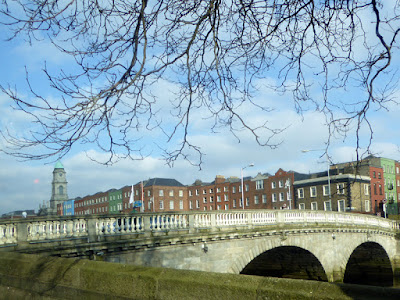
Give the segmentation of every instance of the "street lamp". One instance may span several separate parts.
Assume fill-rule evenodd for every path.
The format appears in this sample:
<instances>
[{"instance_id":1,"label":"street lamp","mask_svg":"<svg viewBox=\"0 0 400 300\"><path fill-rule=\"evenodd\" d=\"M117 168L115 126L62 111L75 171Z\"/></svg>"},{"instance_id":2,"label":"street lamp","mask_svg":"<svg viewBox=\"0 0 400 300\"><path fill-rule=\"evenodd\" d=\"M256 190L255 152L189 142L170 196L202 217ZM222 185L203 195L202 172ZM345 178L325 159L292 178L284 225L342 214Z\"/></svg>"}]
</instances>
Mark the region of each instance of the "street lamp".
<instances>
[{"instance_id":1,"label":"street lamp","mask_svg":"<svg viewBox=\"0 0 400 300\"><path fill-rule=\"evenodd\" d=\"M328 187L329 197L329 201L331 201L331 189L330 172L330 167L328 155L326 151L325 150L326 161L328 165L327 169L328 181ZM306 150L302 150L303 153L311 152L316 151L325 151L322 149L308 149Z\"/></svg>"},{"instance_id":2,"label":"street lamp","mask_svg":"<svg viewBox=\"0 0 400 300\"><path fill-rule=\"evenodd\" d=\"M254 163L252 163L246 166L241 168L241 184L242 200L242 209L244 210L245 203L244 202L244 193L243 178L243 170L249 167L253 167L254 165Z\"/></svg>"}]
</instances>

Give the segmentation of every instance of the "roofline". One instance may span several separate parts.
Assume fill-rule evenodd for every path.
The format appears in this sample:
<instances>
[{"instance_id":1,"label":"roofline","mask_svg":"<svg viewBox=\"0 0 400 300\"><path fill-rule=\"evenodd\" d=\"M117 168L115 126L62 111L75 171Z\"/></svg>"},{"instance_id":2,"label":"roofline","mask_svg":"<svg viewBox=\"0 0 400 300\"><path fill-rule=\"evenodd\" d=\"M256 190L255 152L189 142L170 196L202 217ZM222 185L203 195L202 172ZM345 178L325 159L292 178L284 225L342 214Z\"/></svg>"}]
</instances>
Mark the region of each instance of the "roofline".
<instances>
[{"instance_id":1,"label":"roofline","mask_svg":"<svg viewBox=\"0 0 400 300\"><path fill-rule=\"evenodd\" d=\"M310 183L325 182L329 179L332 181L337 181L343 179L352 179L358 181L369 181L372 179L368 176L364 176L349 174L340 174L342 175L338 175L328 176L313 178L302 180L296 181L292 184L294 185L298 185Z\"/></svg>"}]
</instances>

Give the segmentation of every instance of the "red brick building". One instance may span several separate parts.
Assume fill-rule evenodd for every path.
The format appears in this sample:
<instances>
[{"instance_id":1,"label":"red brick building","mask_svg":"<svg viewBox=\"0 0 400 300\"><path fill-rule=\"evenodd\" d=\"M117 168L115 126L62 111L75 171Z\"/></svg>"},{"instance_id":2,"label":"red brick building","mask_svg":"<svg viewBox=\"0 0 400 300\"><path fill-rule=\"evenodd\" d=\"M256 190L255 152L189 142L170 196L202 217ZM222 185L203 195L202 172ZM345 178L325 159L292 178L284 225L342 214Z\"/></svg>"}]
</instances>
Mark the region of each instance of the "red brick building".
<instances>
[{"instance_id":1,"label":"red brick building","mask_svg":"<svg viewBox=\"0 0 400 300\"><path fill-rule=\"evenodd\" d=\"M138 204L135 208L134 205L129 204L132 186L126 186L122 188L123 212L130 212L134 211L139 212L177 212L189 210L187 199L187 188L177 180L165 178L153 178L136 184L133 187L134 194L133 201Z\"/></svg>"},{"instance_id":2,"label":"red brick building","mask_svg":"<svg viewBox=\"0 0 400 300\"><path fill-rule=\"evenodd\" d=\"M74 206L74 215L81 215L104 214L108 214L109 210L109 205L108 192L98 192L98 193L80 198L75 199Z\"/></svg>"},{"instance_id":3,"label":"red brick building","mask_svg":"<svg viewBox=\"0 0 400 300\"><path fill-rule=\"evenodd\" d=\"M244 199L244 209L288 209L292 204L294 173L280 169L273 175L259 173L255 178L245 177L243 180L243 194L242 191L242 183L240 178L236 177L225 178L225 176L217 175L214 181L210 183L204 183L199 180L187 187L188 191L189 210L218 210L243 209L242 194Z\"/></svg>"},{"instance_id":4,"label":"red brick building","mask_svg":"<svg viewBox=\"0 0 400 300\"><path fill-rule=\"evenodd\" d=\"M374 214L378 213L382 214L383 212L383 201L385 198L384 180L383 173L383 169L380 167L369 166L369 175L371 179L370 183L371 191L371 206L372 211Z\"/></svg>"}]
</instances>

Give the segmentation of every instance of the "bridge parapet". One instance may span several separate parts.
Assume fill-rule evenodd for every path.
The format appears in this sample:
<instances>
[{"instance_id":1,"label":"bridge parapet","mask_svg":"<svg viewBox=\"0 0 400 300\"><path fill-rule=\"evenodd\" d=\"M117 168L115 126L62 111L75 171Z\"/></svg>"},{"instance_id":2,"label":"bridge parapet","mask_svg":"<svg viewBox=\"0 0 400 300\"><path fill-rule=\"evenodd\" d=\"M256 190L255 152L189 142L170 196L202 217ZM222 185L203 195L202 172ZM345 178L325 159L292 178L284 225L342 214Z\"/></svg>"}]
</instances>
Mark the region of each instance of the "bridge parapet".
<instances>
[{"instance_id":1,"label":"bridge parapet","mask_svg":"<svg viewBox=\"0 0 400 300\"><path fill-rule=\"evenodd\" d=\"M0 222L0 246L5 247L25 242L29 243L48 240L59 240L67 238L88 238L89 242L96 241L102 236L125 235L152 232L170 232L179 231L182 235L184 230L188 233L192 233L199 229L218 230L225 228L240 227L244 226L251 227L270 225L283 226L300 224L304 226L316 224L321 225L328 225L365 226L396 231L400 230L399 222L374 216L348 213L300 210L255 210L235 211L193 212L173 213L152 213L112 215L102 215L59 217L45 217L11 220L4 220Z\"/></svg>"}]
</instances>

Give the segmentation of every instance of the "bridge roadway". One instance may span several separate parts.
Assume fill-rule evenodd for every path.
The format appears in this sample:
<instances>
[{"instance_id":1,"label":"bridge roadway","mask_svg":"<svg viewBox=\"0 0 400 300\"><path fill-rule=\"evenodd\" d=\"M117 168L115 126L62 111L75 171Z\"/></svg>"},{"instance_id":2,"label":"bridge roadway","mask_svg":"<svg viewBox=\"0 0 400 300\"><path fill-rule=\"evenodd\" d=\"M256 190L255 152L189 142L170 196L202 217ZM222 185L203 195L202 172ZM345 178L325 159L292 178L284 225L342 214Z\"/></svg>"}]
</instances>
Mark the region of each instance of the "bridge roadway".
<instances>
[{"instance_id":1,"label":"bridge roadway","mask_svg":"<svg viewBox=\"0 0 400 300\"><path fill-rule=\"evenodd\" d=\"M23 253L38 253L55 256L68 257L79 257L146 266L228 273L262 275L295 278L302 278L333 282L345 282L400 287L400 265L399 222L367 215L333 212L297 210L237 210L228 211L111 215L56 217L7 220L0 223L0 251L13 251Z\"/></svg>"}]
</instances>

